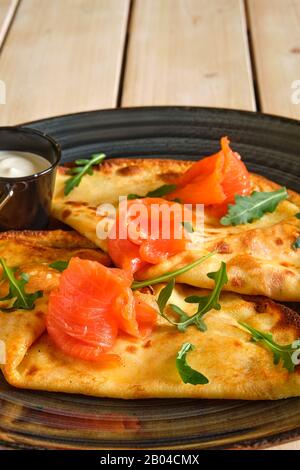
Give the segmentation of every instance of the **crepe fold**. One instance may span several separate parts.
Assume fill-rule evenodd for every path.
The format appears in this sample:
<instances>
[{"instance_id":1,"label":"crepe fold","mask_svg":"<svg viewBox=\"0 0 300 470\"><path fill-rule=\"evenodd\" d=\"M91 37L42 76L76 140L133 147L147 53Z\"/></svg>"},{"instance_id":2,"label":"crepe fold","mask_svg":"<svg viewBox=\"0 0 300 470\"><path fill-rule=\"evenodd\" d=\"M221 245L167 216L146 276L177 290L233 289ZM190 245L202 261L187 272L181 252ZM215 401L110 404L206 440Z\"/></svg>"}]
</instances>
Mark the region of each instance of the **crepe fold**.
<instances>
[{"instance_id":1,"label":"crepe fold","mask_svg":"<svg viewBox=\"0 0 300 470\"><path fill-rule=\"evenodd\" d=\"M47 309L47 299L39 299L36 304L36 309L31 312L20 311L9 314L0 313L0 338L6 343L7 353L7 362L2 368L6 380L12 385L23 388L91 395L95 396L132 399L143 398L189 397L194 398L245 399L251 400L276 399L300 395L300 376L297 368L295 373L290 373L280 365L274 365L272 354L262 346L250 341L250 335L239 327L237 321L241 320L261 329L271 331L275 339L285 344L292 341L299 336L299 329L293 312L268 300L258 298L254 300L244 299L236 294L226 293L221 298L222 311L210 311L206 318L207 332L201 333L194 327L190 327L186 333L181 333L173 327L161 320L149 340L133 340L127 336L119 337L112 351L120 355L121 364L113 366L72 359L65 355L54 345L45 331L45 316ZM189 353L188 362L193 368L202 372L209 380L209 384L195 386L183 383L175 367L177 352L184 342L191 342L195 347L195 351ZM174 295L178 301L183 294L184 286L178 288Z\"/></svg>"},{"instance_id":2,"label":"crepe fold","mask_svg":"<svg viewBox=\"0 0 300 470\"><path fill-rule=\"evenodd\" d=\"M206 276L207 272L216 270L221 260L226 261L229 281L223 289L239 293L251 295L264 295L279 301L300 301L300 251L293 248L293 243L300 234L300 221L295 215L300 212L300 195L289 190L289 199L281 202L273 213L267 213L261 218L253 223L235 226L222 226L217 218L205 214L204 227L204 241L200 250L187 251L170 258L165 262L143 270L138 273L137 279L147 279L182 266L215 249L218 253L205 263L177 278L178 282L186 283L200 288L213 288L213 282ZM111 203L117 205L119 196L125 196L131 193L137 193L143 196L149 191L155 189L164 184L176 181L176 177L188 169L193 162L161 159L115 159L106 161L100 166L95 168L93 175L85 175L81 182L68 196L64 196L64 184L68 176L62 168L58 171L52 210L54 217L68 224L105 251L107 251L107 242L97 237L97 224L105 222L105 216L97 214L97 208L103 203ZM252 189L258 191L273 191L279 188L279 185L259 175L251 174Z\"/></svg>"},{"instance_id":3,"label":"crepe fold","mask_svg":"<svg viewBox=\"0 0 300 470\"><path fill-rule=\"evenodd\" d=\"M291 374L280 364L274 366L272 353L261 344L252 342L250 334L239 325L240 320L259 330L272 333L275 341L281 344L289 344L300 336L299 316L288 308L263 297L250 297L232 293L223 293L220 300L221 310L212 310L204 316L208 331L201 332L192 325L184 334L160 317L152 335L145 339L134 339L124 334L119 336L111 352L119 355L121 360L117 365L76 360L62 353L51 340L47 333L45 323L48 305L48 295L46 291L42 298L37 299L35 308L31 311L21 310L0 313L0 339L6 345L6 363L1 366L5 378L13 386L31 389L130 399L173 397L247 399L251 400L266 399L276 399L300 395L300 381L299 366ZM84 239L74 233L44 232L39 237L44 249L37 245L37 237L30 233L2 235L0 239L0 256L4 256L9 266L16 265L16 258L21 268L27 264L31 253L32 279L38 276L38 268L34 272L33 265L40 266L50 274L54 271L47 266L49 262L75 255L85 249L85 256L94 259L100 255L98 251L88 247ZM196 386L183 383L176 368L177 353L185 341L195 345L195 350L188 353L187 360L190 366L204 374L209 380L209 384ZM197 306L184 302L185 297L194 294L201 295L206 294L203 290L182 284L177 284L170 301L192 315ZM156 286L155 290L149 289L134 294L156 309L156 300L162 286ZM69 247L63 246L67 239Z\"/></svg>"}]
</instances>

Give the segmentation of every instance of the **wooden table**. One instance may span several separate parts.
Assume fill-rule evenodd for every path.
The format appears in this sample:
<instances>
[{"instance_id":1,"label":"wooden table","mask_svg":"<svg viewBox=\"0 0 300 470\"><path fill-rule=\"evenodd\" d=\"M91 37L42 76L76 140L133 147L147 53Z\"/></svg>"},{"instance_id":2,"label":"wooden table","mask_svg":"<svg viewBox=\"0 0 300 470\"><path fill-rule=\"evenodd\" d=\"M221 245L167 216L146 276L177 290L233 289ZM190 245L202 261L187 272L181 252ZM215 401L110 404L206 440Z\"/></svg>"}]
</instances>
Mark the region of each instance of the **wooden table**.
<instances>
[{"instance_id":1,"label":"wooden table","mask_svg":"<svg viewBox=\"0 0 300 470\"><path fill-rule=\"evenodd\" d=\"M0 0L0 79L6 87L6 104L0 104L0 125L15 124L50 116L87 110L125 106L156 105L191 105L225 107L264 112L300 119L300 0L4 0ZM280 448L300 448L300 442L285 445Z\"/></svg>"}]
</instances>

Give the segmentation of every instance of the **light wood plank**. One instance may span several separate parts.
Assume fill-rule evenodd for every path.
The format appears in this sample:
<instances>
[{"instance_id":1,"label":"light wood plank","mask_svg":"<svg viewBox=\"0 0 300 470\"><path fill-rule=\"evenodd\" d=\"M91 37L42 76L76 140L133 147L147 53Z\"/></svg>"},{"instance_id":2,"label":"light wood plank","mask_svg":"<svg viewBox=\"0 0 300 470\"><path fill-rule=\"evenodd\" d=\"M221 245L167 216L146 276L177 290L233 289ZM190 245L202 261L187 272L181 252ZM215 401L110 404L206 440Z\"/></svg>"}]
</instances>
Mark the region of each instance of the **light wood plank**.
<instances>
[{"instance_id":1,"label":"light wood plank","mask_svg":"<svg viewBox=\"0 0 300 470\"><path fill-rule=\"evenodd\" d=\"M292 89L292 83L300 78L300 0L249 0L248 4L250 25L253 44L261 106L264 112L282 115L300 119L300 103L292 103L292 96L293 90L296 98L300 101L300 81L298 85L298 91Z\"/></svg>"},{"instance_id":2,"label":"light wood plank","mask_svg":"<svg viewBox=\"0 0 300 470\"><path fill-rule=\"evenodd\" d=\"M0 124L13 124L49 116L100 108L114 107L117 101L129 5L130 0L22 0L0 56L0 77L6 84L6 105L0 109Z\"/></svg>"},{"instance_id":3,"label":"light wood plank","mask_svg":"<svg viewBox=\"0 0 300 470\"><path fill-rule=\"evenodd\" d=\"M300 442L299 440L297 441L291 441L291 442L280 445L266 449L267 450L300 450Z\"/></svg>"},{"instance_id":4,"label":"light wood plank","mask_svg":"<svg viewBox=\"0 0 300 470\"><path fill-rule=\"evenodd\" d=\"M12 20L16 10L19 0L1 0L0 3L0 49L1 47Z\"/></svg>"},{"instance_id":5,"label":"light wood plank","mask_svg":"<svg viewBox=\"0 0 300 470\"><path fill-rule=\"evenodd\" d=\"M242 0L169 0L134 0L123 97L122 106L143 105L197 105L237 108L255 110L255 104L247 38L244 5Z\"/></svg>"}]
</instances>

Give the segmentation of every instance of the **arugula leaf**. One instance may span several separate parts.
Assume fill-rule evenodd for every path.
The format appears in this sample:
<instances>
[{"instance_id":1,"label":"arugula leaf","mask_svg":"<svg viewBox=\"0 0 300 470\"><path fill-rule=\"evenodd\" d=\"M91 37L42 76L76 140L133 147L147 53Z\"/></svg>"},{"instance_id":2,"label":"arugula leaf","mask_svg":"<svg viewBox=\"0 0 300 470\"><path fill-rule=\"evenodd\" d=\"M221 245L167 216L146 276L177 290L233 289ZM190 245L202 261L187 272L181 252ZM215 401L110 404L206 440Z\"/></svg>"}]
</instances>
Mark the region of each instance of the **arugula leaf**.
<instances>
[{"instance_id":1,"label":"arugula leaf","mask_svg":"<svg viewBox=\"0 0 300 470\"><path fill-rule=\"evenodd\" d=\"M184 321L179 324L181 330L185 331L188 326L195 324L197 328L201 331L206 331L207 328L202 318L207 312L213 309L218 310L222 309L219 303L219 298L223 287L228 281L227 273L226 268L226 263L222 262L219 270L215 272L208 273L207 276L215 281L215 286L211 294L204 296L189 296L185 298L185 302L190 303L198 303L198 308L196 313Z\"/></svg>"},{"instance_id":2,"label":"arugula leaf","mask_svg":"<svg viewBox=\"0 0 300 470\"><path fill-rule=\"evenodd\" d=\"M172 184L169 185L165 184L167 185L163 185L156 189L147 193L146 197L151 197L153 198L158 197L162 197L176 190L176 185Z\"/></svg>"},{"instance_id":3,"label":"arugula leaf","mask_svg":"<svg viewBox=\"0 0 300 470\"><path fill-rule=\"evenodd\" d=\"M85 165L90 162L90 161L89 157L88 159L79 159L75 160L75 164L78 166L82 166Z\"/></svg>"},{"instance_id":4,"label":"arugula leaf","mask_svg":"<svg viewBox=\"0 0 300 470\"><path fill-rule=\"evenodd\" d=\"M255 191L249 196L245 196L235 195L235 204L229 204L229 208L228 212L220 221L222 225L234 225L250 223L257 219L261 218L266 212L274 212L280 202L286 199L288 195L286 188L282 187L276 191L268 192L259 192Z\"/></svg>"},{"instance_id":5,"label":"arugula leaf","mask_svg":"<svg viewBox=\"0 0 300 470\"><path fill-rule=\"evenodd\" d=\"M200 384L203 385L209 383L209 380L204 375L192 368L187 364L186 357L187 353L192 350L195 350L195 346L190 343L184 343L180 350L177 354L176 363L176 367L179 374L182 380L185 384L190 383L188 384L196 385Z\"/></svg>"},{"instance_id":6,"label":"arugula leaf","mask_svg":"<svg viewBox=\"0 0 300 470\"><path fill-rule=\"evenodd\" d=\"M185 230L189 233L194 233L194 229L191 223L189 222L182 222L182 225Z\"/></svg>"},{"instance_id":7,"label":"arugula leaf","mask_svg":"<svg viewBox=\"0 0 300 470\"><path fill-rule=\"evenodd\" d=\"M180 198L176 198L170 201L172 202L176 202L180 204L183 204L182 200Z\"/></svg>"},{"instance_id":8,"label":"arugula leaf","mask_svg":"<svg viewBox=\"0 0 300 470\"><path fill-rule=\"evenodd\" d=\"M173 322L174 325L177 326L178 330L184 332L186 328L182 328L181 325L183 323L190 318L180 307L174 304L169 304L169 307L178 315L180 322L176 323L177 322ZM169 322L170 320L170 319L165 317Z\"/></svg>"},{"instance_id":9,"label":"arugula leaf","mask_svg":"<svg viewBox=\"0 0 300 470\"><path fill-rule=\"evenodd\" d=\"M66 173L68 175L72 175L73 177L76 173L77 174L81 173L82 169L83 168L79 166L77 167L73 167L67 170ZM93 174L93 169L91 168L85 173L90 175Z\"/></svg>"},{"instance_id":10,"label":"arugula leaf","mask_svg":"<svg viewBox=\"0 0 300 470\"><path fill-rule=\"evenodd\" d=\"M300 247L300 236L299 236L292 245L292 248L297 249L299 249Z\"/></svg>"},{"instance_id":11,"label":"arugula leaf","mask_svg":"<svg viewBox=\"0 0 300 470\"><path fill-rule=\"evenodd\" d=\"M69 265L69 261L59 260L58 260L54 262L49 264L49 268L50 267L59 271L62 272L66 269L67 269L68 265Z\"/></svg>"},{"instance_id":12,"label":"arugula leaf","mask_svg":"<svg viewBox=\"0 0 300 470\"><path fill-rule=\"evenodd\" d=\"M177 306L173 304L170 305L171 309L176 313L179 314L180 321L174 324L177 326L177 327L179 331L184 332L186 331L187 327L193 324L202 332L204 332L208 329L202 317L204 313L202 315L201 308L200 304L199 302L197 313L192 316L187 315L184 311ZM190 319L193 318L191 322Z\"/></svg>"},{"instance_id":13,"label":"arugula leaf","mask_svg":"<svg viewBox=\"0 0 300 470\"><path fill-rule=\"evenodd\" d=\"M185 330L181 328L179 323L174 321L167 316L164 312L164 310L171 295L175 285L175 279L173 278L161 291L158 298L157 302L159 309L159 314L164 318L170 323L178 328L178 330L184 332ZM186 321L189 317L181 308L173 304L169 304L169 307L173 309L175 313L179 316L181 322Z\"/></svg>"},{"instance_id":14,"label":"arugula leaf","mask_svg":"<svg viewBox=\"0 0 300 470\"><path fill-rule=\"evenodd\" d=\"M93 175L93 166L94 166L102 162L106 158L105 154L101 153L99 154L93 154L91 159L80 159L75 161L76 167L70 168L66 173L72 176L65 183L64 193L66 197L75 187L76 187L80 184L82 177L86 174Z\"/></svg>"},{"instance_id":15,"label":"arugula leaf","mask_svg":"<svg viewBox=\"0 0 300 470\"><path fill-rule=\"evenodd\" d=\"M169 281L169 282L161 291L158 298L157 303L160 311L162 314L170 297L174 288L175 284L175 280L174 278Z\"/></svg>"},{"instance_id":16,"label":"arugula leaf","mask_svg":"<svg viewBox=\"0 0 300 470\"><path fill-rule=\"evenodd\" d=\"M237 322L252 335L252 340L256 342L260 342L270 350L273 354L273 361L275 365L279 364L281 359L284 367L290 372L294 372L295 367L299 363L298 356L300 353L300 339L295 340L293 343L286 345L281 345L275 342L271 333L262 332L243 322Z\"/></svg>"},{"instance_id":17,"label":"arugula leaf","mask_svg":"<svg viewBox=\"0 0 300 470\"><path fill-rule=\"evenodd\" d=\"M153 198L158 197L162 197L172 192L176 189L176 185L172 184L168 185L163 185L156 189L148 192L145 196L141 196L137 194L132 193L127 196L127 199L130 200L148 197Z\"/></svg>"},{"instance_id":18,"label":"arugula leaf","mask_svg":"<svg viewBox=\"0 0 300 470\"><path fill-rule=\"evenodd\" d=\"M299 219L300 219L300 213L296 213L298 214L295 214L295 217Z\"/></svg>"},{"instance_id":19,"label":"arugula leaf","mask_svg":"<svg viewBox=\"0 0 300 470\"><path fill-rule=\"evenodd\" d=\"M203 320L203 316L212 309L220 310L221 307L219 303L219 299L221 291L224 285L228 280L226 269L226 265L223 261L219 270L215 272L208 273L208 277L215 281L215 286L211 294L204 296L197 296L195 295L186 297L184 302L191 303L198 303L198 307L197 311L194 315L189 316L179 307L173 304L169 304L170 308L177 314L179 315L180 321L176 322L170 319L164 312L165 307L172 293L175 283L174 279L161 291L157 302L159 307L160 315L181 331L184 332L188 326L194 324L199 330L203 332L207 330L207 327Z\"/></svg>"},{"instance_id":20,"label":"arugula leaf","mask_svg":"<svg viewBox=\"0 0 300 470\"><path fill-rule=\"evenodd\" d=\"M17 299L17 297L12 297L9 299L0 300L0 310L12 310L14 308L14 304Z\"/></svg>"},{"instance_id":21,"label":"arugula leaf","mask_svg":"<svg viewBox=\"0 0 300 470\"><path fill-rule=\"evenodd\" d=\"M173 271L169 272L157 277L142 281L133 281L131 288L133 290L139 289L144 287L161 283L167 281L180 275L188 271L201 264L217 252L214 251L188 264L183 267Z\"/></svg>"},{"instance_id":22,"label":"arugula leaf","mask_svg":"<svg viewBox=\"0 0 300 470\"><path fill-rule=\"evenodd\" d=\"M25 273L21 273L20 279L16 279L14 272L14 269L8 267L5 262L3 258L0 258L0 262L2 266L3 270L3 278L8 280L9 284L9 291L8 295L0 299L1 305L2 310L21 309L29 310L33 309L35 305L34 303L37 298L42 297L43 293L41 290L31 294L27 294L25 291L25 286L29 280L29 276ZM9 301L5 305L5 301Z\"/></svg>"},{"instance_id":23,"label":"arugula leaf","mask_svg":"<svg viewBox=\"0 0 300 470\"><path fill-rule=\"evenodd\" d=\"M142 198L147 196L141 196L137 194L133 193L131 193L127 195L127 200L132 200Z\"/></svg>"}]
</instances>

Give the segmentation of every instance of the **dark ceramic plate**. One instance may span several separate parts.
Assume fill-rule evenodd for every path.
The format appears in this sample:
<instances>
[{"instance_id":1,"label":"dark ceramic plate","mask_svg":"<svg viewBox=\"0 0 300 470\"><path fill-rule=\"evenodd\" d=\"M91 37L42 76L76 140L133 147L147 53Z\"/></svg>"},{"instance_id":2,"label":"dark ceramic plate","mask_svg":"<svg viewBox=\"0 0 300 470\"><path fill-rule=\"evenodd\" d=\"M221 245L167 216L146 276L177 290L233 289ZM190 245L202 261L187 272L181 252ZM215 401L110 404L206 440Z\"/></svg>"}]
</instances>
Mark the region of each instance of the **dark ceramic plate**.
<instances>
[{"instance_id":1,"label":"dark ceramic plate","mask_svg":"<svg viewBox=\"0 0 300 470\"><path fill-rule=\"evenodd\" d=\"M269 402L197 400L153 400L127 401L18 390L8 386L2 378L0 384L0 439L3 445L27 448L85 448L89 449L138 448L161 448L194 449L233 447L263 447L291 439L300 438L300 398ZM221 135L229 135L235 149L241 153L249 168L295 190L300 192L300 122L258 114L218 109L166 107L151 108L137 108L89 112L49 119L28 124L51 135L63 146L63 161L70 161L79 157L86 157L97 151L103 151L111 157L158 156L162 158L198 159L200 155L210 154L218 149L218 141Z\"/></svg>"}]
</instances>

